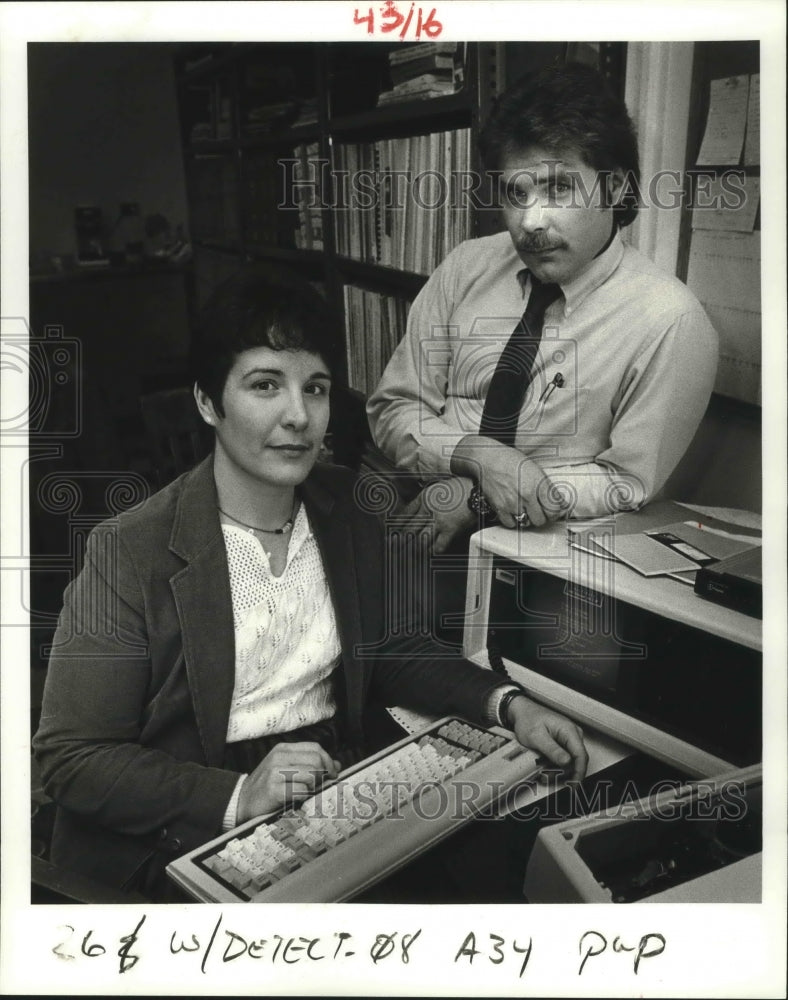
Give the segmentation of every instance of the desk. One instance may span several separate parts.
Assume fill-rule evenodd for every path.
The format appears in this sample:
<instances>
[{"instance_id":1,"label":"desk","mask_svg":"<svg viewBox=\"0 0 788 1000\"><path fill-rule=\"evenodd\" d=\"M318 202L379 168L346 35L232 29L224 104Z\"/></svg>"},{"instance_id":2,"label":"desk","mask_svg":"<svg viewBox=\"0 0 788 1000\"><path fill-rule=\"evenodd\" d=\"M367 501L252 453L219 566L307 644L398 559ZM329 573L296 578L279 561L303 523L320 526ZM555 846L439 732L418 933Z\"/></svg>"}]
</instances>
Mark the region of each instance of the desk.
<instances>
[{"instance_id":1,"label":"desk","mask_svg":"<svg viewBox=\"0 0 788 1000\"><path fill-rule=\"evenodd\" d=\"M737 765L760 760L762 622L699 598L687 584L665 577L645 577L620 563L571 548L563 523L520 532L494 527L475 534L470 543L463 654L483 667L489 667L488 640L505 650L502 660L508 674L538 700L580 722L591 760L590 775L597 773L604 789L617 765L652 768L656 788L675 774L704 779L734 771ZM578 818L543 829L531 854L525 893L534 902L611 901L609 892L596 883L576 852L577 836L591 831L600 845L598 830L618 823L618 819ZM681 886L664 900L760 900L760 853L742 862ZM599 616L614 620L609 634L594 653L594 636L571 633L572 625L596 622L591 611L574 619L567 609L574 599L593 606L587 595L601 595ZM745 762L708 749L709 736L730 748L726 730L743 727ZM686 676L687 703L678 714L659 705L682 693L682 669ZM630 615L635 628L617 630L616 608L637 609ZM634 646L638 639L649 646L643 656L625 663L627 644ZM579 669L597 655L595 689ZM624 842L614 830L610 859L625 855ZM687 736L687 719L697 712L696 740ZM660 631L680 637L673 647L657 635ZM641 827L630 831L631 843L641 845ZM688 662L681 662L682 638L687 636ZM731 520L724 512L705 509L700 512ZM538 639L521 638L530 628ZM755 528L752 518L737 523ZM705 650L712 664L701 662ZM673 649L676 662L667 663Z\"/></svg>"}]
</instances>

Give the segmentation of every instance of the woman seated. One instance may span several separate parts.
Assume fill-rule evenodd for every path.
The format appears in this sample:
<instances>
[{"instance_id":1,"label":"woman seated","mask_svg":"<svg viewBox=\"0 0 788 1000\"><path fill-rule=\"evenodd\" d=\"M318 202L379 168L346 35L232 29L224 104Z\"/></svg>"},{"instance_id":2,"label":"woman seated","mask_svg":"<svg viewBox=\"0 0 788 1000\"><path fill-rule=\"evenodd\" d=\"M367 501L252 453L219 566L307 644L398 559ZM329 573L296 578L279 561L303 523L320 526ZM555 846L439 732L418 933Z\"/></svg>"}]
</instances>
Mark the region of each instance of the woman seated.
<instances>
[{"instance_id":1,"label":"woman seated","mask_svg":"<svg viewBox=\"0 0 788 1000\"><path fill-rule=\"evenodd\" d=\"M35 747L47 792L58 805L51 860L69 869L159 899L168 898L164 867L174 858L248 819L303 798L376 741L370 706L402 704L436 714L457 714L483 724L504 723L524 742L579 779L587 761L580 733L572 723L520 695L503 699L513 685L466 661L441 659L426 639L389 628L382 524L354 500L354 476L349 470L317 461L329 419L329 393L341 346L321 296L299 278L251 269L225 282L203 310L194 348L195 401L203 420L215 429L214 454L141 505L100 525L90 536L83 569L68 589L54 642Z\"/></svg>"}]
</instances>

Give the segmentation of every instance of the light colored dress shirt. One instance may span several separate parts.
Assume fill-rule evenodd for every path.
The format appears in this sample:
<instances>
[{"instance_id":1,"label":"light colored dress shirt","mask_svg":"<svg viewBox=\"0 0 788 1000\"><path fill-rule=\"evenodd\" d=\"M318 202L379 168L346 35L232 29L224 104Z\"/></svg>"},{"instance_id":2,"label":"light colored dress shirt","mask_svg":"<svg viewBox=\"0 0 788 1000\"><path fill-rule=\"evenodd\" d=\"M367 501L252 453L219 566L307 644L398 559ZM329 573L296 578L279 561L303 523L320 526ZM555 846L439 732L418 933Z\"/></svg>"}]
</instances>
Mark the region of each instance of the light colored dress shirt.
<instances>
[{"instance_id":1,"label":"light colored dress shirt","mask_svg":"<svg viewBox=\"0 0 788 1000\"><path fill-rule=\"evenodd\" d=\"M548 308L530 385L521 412L514 446L539 464L561 491L563 503L550 510L550 497L539 495L548 515L598 516L644 503L660 489L691 441L706 408L715 378L718 351L716 334L700 304L682 282L664 272L616 235L607 249L574 280L562 286L563 295ZM523 313L531 285L517 278L523 267L507 232L462 243L434 273L411 307L406 332L366 407L376 444L399 466L428 479L449 473L452 454L463 436L478 433L487 390L501 352ZM549 388L559 374L564 385Z\"/></svg>"}]
</instances>

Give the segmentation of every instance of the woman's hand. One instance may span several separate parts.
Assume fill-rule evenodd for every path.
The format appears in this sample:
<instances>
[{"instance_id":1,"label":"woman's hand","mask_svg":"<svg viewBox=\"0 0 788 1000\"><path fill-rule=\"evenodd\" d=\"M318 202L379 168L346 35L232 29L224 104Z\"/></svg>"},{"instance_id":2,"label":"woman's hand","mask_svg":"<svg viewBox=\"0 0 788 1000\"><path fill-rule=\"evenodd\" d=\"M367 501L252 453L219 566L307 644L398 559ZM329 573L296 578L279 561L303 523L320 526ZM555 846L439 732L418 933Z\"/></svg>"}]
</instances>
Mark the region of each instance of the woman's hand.
<instances>
[{"instance_id":1,"label":"woman's hand","mask_svg":"<svg viewBox=\"0 0 788 1000\"><path fill-rule=\"evenodd\" d=\"M508 708L511 725L520 743L543 755L551 762L565 771L568 781L582 781L585 776L588 764L588 756L580 729L566 717L542 707L523 695L513 698Z\"/></svg>"},{"instance_id":2,"label":"woman's hand","mask_svg":"<svg viewBox=\"0 0 788 1000\"><path fill-rule=\"evenodd\" d=\"M247 776L242 785L238 803L237 816L238 824L260 815L271 812L292 801L303 799L314 793L324 781L337 777L340 767L319 744L313 742L283 743L276 744L252 773Z\"/></svg>"}]
</instances>

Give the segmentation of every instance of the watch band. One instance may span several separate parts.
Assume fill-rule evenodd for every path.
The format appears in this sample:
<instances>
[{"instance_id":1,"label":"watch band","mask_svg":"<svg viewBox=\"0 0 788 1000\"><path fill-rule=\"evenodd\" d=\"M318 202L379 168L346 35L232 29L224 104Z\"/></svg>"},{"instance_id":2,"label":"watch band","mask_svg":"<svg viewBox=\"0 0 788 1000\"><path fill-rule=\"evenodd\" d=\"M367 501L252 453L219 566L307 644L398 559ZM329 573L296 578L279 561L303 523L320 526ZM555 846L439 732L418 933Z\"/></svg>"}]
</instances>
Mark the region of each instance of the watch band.
<instances>
[{"instance_id":1,"label":"watch band","mask_svg":"<svg viewBox=\"0 0 788 1000\"><path fill-rule=\"evenodd\" d=\"M513 685L505 691L498 704L497 709L499 720L499 724L504 728L509 729L513 728L510 721L509 714L509 707L514 699L521 696L527 696L525 689L518 685Z\"/></svg>"}]
</instances>

